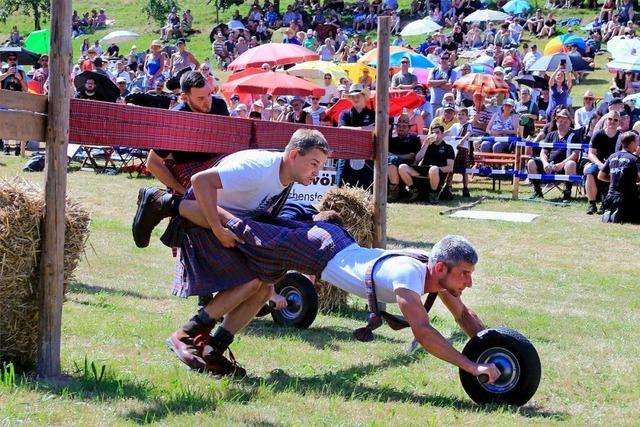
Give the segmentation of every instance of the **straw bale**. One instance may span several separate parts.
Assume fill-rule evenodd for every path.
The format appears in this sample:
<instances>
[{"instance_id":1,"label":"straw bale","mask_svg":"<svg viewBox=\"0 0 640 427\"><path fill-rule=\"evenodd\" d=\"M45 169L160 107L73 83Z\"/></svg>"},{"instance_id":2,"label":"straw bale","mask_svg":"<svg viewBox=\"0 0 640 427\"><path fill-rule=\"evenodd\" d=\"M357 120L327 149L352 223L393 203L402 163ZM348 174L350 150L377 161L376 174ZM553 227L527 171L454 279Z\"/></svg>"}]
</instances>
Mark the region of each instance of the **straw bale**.
<instances>
[{"instance_id":1,"label":"straw bale","mask_svg":"<svg viewBox=\"0 0 640 427\"><path fill-rule=\"evenodd\" d=\"M39 260L41 244L41 236L45 205L43 190L21 178L17 177L10 180L0 179L0 359L12 361L22 366L33 366L37 358L39 293ZM66 202L65 221L64 269L65 293L68 284L84 250L89 231L90 216L87 210L68 197Z\"/></svg>"},{"instance_id":2,"label":"straw bale","mask_svg":"<svg viewBox=\"0 0 640 427\"><path fill-rule=\"evenodd\" d=\"M373 243L373 201L370 193L362 188L346 186L329 190L325 195L320 206L320 210L335 210L342 219L344 228L351 234L359 245L363 247L371 247ZM348 293L321 280L317 280L316 287L318 294L320 311L329 312L346 305Z\"/></svg>"}]
</instances>

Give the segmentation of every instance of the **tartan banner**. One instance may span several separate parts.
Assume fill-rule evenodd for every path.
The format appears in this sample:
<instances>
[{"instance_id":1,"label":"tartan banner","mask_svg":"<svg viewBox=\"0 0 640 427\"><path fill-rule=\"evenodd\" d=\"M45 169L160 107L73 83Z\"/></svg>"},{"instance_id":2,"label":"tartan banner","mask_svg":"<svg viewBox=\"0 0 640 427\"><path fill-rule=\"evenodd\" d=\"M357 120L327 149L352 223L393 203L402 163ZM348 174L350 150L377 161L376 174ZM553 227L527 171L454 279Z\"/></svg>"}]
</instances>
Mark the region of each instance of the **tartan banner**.
<instances>
[{"instance_id":1,"label":"tartan banner","mask_svg":"<svg viewBox=\"0 0 640 427\"><path fill-rule=\"evenodd\" d=\"M333 151L331 157L342 159L373 159L374 155L373 132L356 129L335 128L331 127L306 125L283 122L255 121L254 126L255 130L254 135L253 147L261 149L277 149L281 150L285 147L293 133L300 128L317 129L324 135Z\"/></svg>"},{"instance_id":2,"label":"tartan banner","mask_svg":"<svg viewBox=\"0 0 640 427\"><path fill-rule=\"evenodd\" d=\"M129 146L139 148L187 151L213 153L231 153L249 148L252 135L252 121L248 119L240 119L199 113L172 111L145 107L86 100L71 99L69 142L84 145L117 146Z\"/></svg>"},{"instance_id":3,"label":"tartan banner","mask_svg":"<svg viewBox=\"0 0 640 427\"><path fill-rule=\"evenodd\" d=\"M71 143L92 146L116 146L226 154L250 148L269 149L283 149L296 129L301 127L317 129L323 133L333 151L332 157L347 159L372 159L374 151L372 133L368 131L255 120L195 113L174 111L88 100L71 99L69 139Z\"/></svg>"}]
</instances>

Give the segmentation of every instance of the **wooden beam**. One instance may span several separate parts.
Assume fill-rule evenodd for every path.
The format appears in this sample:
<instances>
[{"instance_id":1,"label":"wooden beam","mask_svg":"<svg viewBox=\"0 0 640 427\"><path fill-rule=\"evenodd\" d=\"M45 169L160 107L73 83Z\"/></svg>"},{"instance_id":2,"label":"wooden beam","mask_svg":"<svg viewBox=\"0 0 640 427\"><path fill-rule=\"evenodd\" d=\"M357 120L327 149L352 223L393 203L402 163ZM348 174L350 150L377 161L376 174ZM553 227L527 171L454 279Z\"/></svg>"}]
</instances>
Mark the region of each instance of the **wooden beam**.
<instances>
[{"instance_id":1,"label":"wooden beam","mask_svg":"<svg viewBox=\"0 0 640 427\"><path fill-rule=\"evenodd\" d=\"M380 16L378 20L377 39L378 47L376 93L375 151L374 166L374 185L373 189L374 205L374 247L385 248L387 243L386 228L387 178L389 126L389 66L390 44L391 18L387 16Z\"/></svg>"},{"instance_id":2,"label":"wooden beam","mask_svg":"<svg viewBox=\"0 0 640 427\"><path fill-rule=\"evenodd\" d=\"M0 111L0 139L10 139L22 141L45 141L46 137L47 116L26 111Z\"/></svg>"},{"instance_id":3,"label":"wooden beam","mask_svg":"<svg viewBox=\"0 0 640 427\"><path fill-rule=\"evenodd\" d=\"M48 100L46 96L33 94L24 92L20 92L5 90L0 90L0 106L7 109L28 111L38 113L47 114L47 110Z\"/></svg>"},{"instance_id":4,"label":"wooden beam","mask_svg":"<svg viewBox=\"0 0 640 427\"><path fill-rule=\"evenodd\" d=\"M45 207L44 229L40 262L41 267L39 329L37 373L42 378L56 378L61 374L60 355L62 310L64 274L65 210L67 161L67 148L69 131L70 93L69 79L72 56L71 45L71 23L72 7L71 0L56 0L51 3L51 25L49 95L46 148Z\"/></svg>"}]
</instances>

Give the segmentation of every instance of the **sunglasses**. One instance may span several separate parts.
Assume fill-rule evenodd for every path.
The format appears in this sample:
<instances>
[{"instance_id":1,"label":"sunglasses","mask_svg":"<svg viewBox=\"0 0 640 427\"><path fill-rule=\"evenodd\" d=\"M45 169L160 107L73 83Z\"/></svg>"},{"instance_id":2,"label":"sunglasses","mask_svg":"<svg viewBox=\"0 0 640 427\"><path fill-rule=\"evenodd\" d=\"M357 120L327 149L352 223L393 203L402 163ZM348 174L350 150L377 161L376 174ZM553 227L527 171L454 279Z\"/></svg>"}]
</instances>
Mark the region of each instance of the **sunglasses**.
<instances>
[{"instance_id":1,"label":"sunglasses","mask_svg":"<svg viewBox=\"0 0 640 427\"><path fill-rule=\"evenodd\" d=\"M311 97L311 100L318 100L321 98L317 97Z\"/></svg>"},{"instance_id":2,"label":"sunglasses","mask_svg":"<svg viewBox=\"0 0 640 427\"><path fill-rule=\"evenodd\" d=\"M9 57L8 56L7 61L17 61L17 57Z\"/></svg>"},{"instance_id":3,"label":"sunglasses","mask_svg":"<svg viewBox=\"0 0 640 427\"><path fill-rule=\"evenodd\" d=\"M325 76L324 79L327 80L332 78L329 76Z\"/></svg>"},{"instance_id":4,"label":"sunglasses","mask_svg":"<svg viewBox=\"0 0 640 427\"><path fill-rule=\"evenodd\" d=\"M403 64L407 64L410 62L406 61L402 61L399 63Z\"/></svg>"},{"instance_id":5,"label":"sunglasses","mask_svg":"<svg viewBox=\"0 0 640 427\"><path fill-rule=\"evenodd\" d=\"M592 101L596 98L591 97L585 97L582 99L586 100L590 100Z\"/></svg>"},{"instance_id":6,"label":"sunglasses","mask_svg":"<svg viewBox=\"0 0 640 427\"><path fill-rule=\"evenodd\" d=\"M619 119L615 118L608 118L607 120L615 122L619 122Z\"/></svg>"}]
</instances>

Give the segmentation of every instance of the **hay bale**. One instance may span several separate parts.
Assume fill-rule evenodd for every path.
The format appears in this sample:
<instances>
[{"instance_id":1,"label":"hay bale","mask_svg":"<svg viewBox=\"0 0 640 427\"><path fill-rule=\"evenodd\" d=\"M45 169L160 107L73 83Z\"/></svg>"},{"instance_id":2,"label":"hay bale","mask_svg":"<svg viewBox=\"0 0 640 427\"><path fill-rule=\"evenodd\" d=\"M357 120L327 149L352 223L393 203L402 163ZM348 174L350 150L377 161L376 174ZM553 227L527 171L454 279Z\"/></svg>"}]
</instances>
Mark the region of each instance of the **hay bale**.
<instances>
[{"instance_id":1,"label":"hay bale","mask_svg":"<svg viewBox=\"0 0 640 427\"><path fill-rule=\"evenodd\" d=\"M371 194L362 188L346 186L339 188L333 188L326 193L320 206L320 210L334 210L341 216L344 228L351 234L360 246L369 247L373 246L373 202ZM322 312L329 312L346 305L348 293L323 281L318 280L316 284L319 300L319 307Z\"/></svg>"},{"instance_id":2,"label":"hay bale","mask_svg":"<svg viewBox=\"0 0 640 427\"><path fill-rule=\"evenodd\" d=\"M10 180L0 180L0 359L11 361L22 366L34 366L37 356L39 298L39 260L41 245L41 225L43 221L45 204L43 190L21 178L17 177ZM64 254L64 269L65 291L83 252L89 231L90 215L85 209L67 197L66 210L66 224Z\"/></svg>"}]
</instances>

